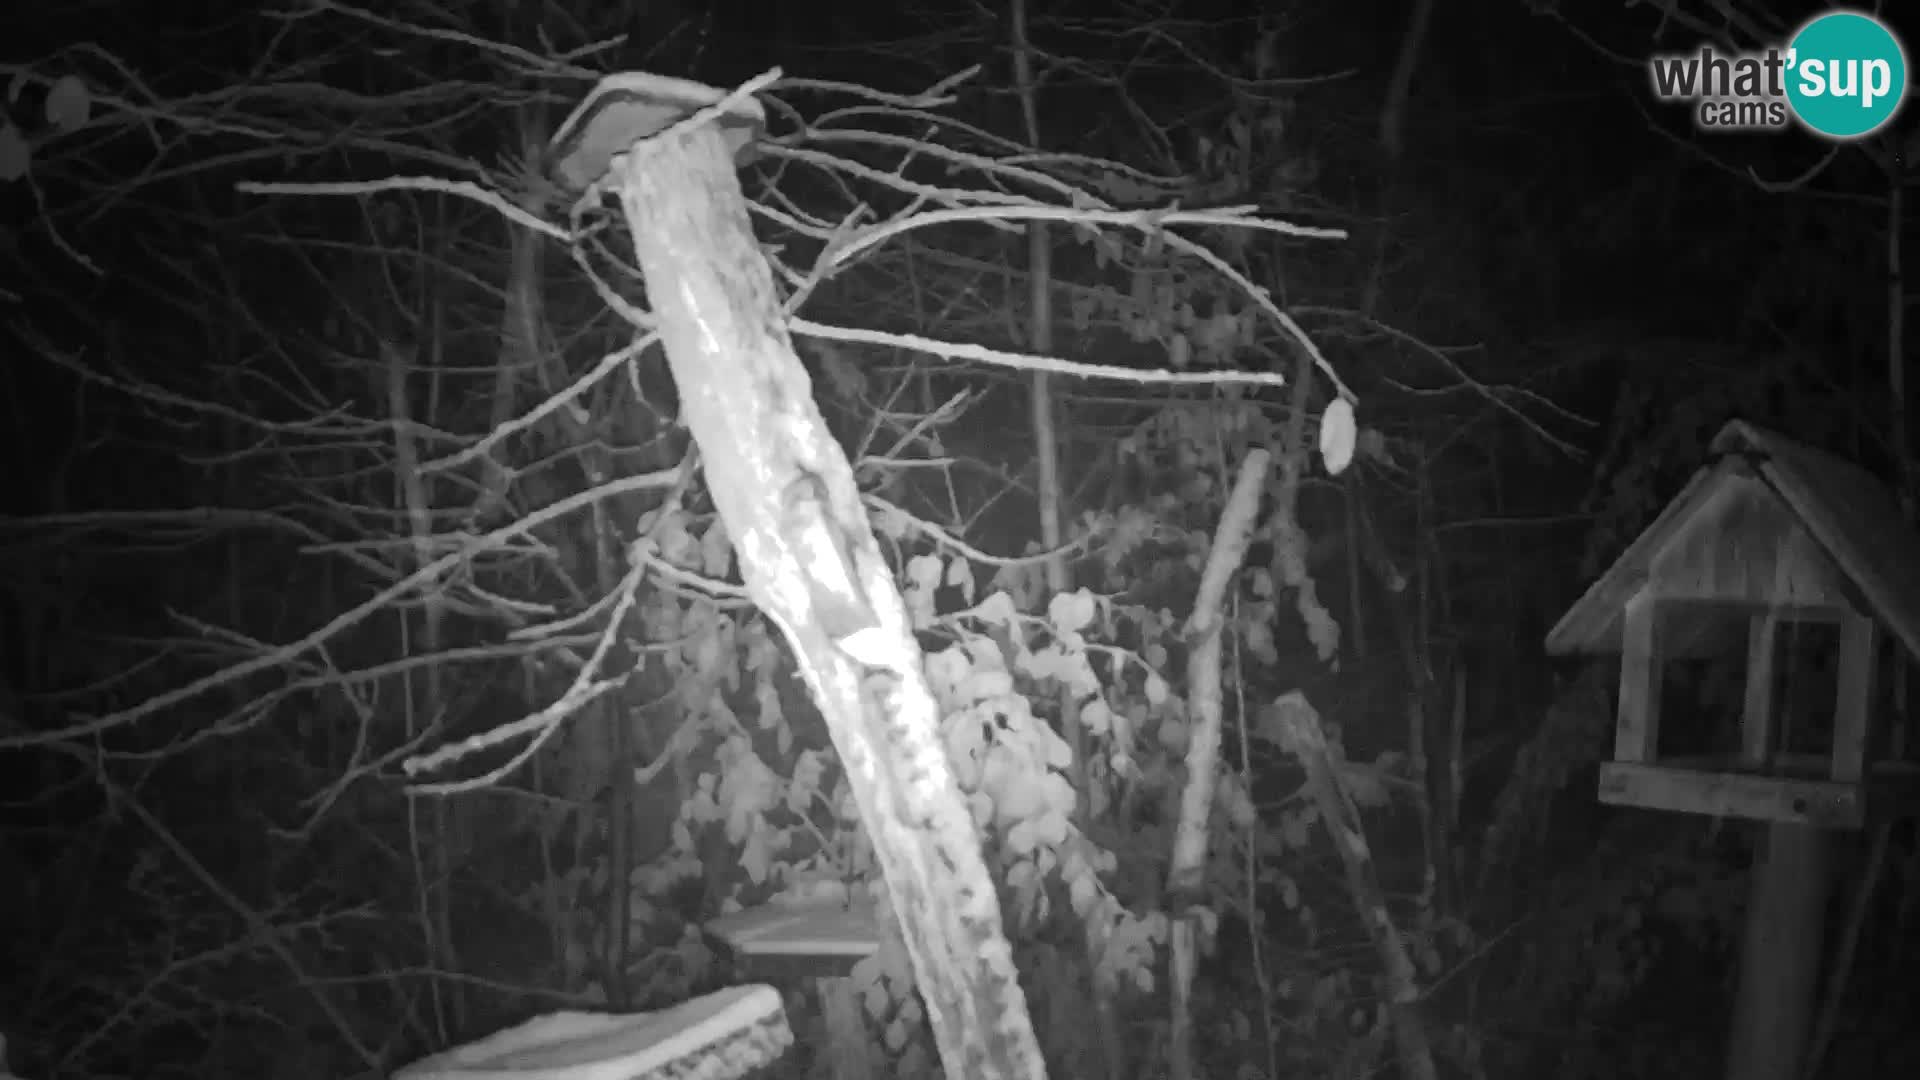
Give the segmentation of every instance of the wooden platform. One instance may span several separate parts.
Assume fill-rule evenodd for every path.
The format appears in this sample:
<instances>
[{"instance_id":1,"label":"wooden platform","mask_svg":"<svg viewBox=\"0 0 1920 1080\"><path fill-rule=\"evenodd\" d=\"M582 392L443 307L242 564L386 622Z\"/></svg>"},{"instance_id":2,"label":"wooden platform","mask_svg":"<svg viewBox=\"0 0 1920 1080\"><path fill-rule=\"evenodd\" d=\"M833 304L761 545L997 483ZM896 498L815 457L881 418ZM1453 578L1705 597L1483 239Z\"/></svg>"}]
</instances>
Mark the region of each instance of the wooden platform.
<instances>
[{"instance_id":1,"label":"wooden platform","mask_svg":"<svg viewBox=\"0 0 1920 1080\"><path fill-rule=\"evenodd\" d=\"M1834 829L1861 829L1867 822L1920 813L1920 767L1905 763L1881 764L1862 783L1842 783L1819 777L1816 763L1793 763L1765 772L1741 769L1731 760L1701 759L1665 759L1659 764L1611 762L1601 765L1598 795L1607 804Z\"/></svg>"}]
</instances>

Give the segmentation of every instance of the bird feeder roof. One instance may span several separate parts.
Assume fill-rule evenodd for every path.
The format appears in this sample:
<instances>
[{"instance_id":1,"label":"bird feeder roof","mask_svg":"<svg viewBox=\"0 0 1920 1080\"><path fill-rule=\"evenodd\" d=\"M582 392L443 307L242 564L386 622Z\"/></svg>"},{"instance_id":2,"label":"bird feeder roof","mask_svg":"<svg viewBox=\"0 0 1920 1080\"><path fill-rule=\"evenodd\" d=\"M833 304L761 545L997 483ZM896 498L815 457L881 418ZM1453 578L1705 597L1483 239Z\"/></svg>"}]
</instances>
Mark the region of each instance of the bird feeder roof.
<instances>
[{"instance_id":1,"label":"bird feeder roof","mask_svg":"<svg viewBox=\"0 0 1920 1080\"><path fill-rule=\"evenodd\" d=\"M1604 654L1620 652L1625 603L1646 585L1659 559L1677 542L1692 542L1701 527L1726 529L1720 521L1705 522L1726 508L1730 492L1745 485L1807 535L1863 612L1879 621L1913 656L1920 657L1920 536L1904 521L1889 490L1862 467L1738 419L1723 427L1711 444L1709 460L1653 522L1563 616L1546 637L1549 654Z\"/></svg>"}]
</instances>

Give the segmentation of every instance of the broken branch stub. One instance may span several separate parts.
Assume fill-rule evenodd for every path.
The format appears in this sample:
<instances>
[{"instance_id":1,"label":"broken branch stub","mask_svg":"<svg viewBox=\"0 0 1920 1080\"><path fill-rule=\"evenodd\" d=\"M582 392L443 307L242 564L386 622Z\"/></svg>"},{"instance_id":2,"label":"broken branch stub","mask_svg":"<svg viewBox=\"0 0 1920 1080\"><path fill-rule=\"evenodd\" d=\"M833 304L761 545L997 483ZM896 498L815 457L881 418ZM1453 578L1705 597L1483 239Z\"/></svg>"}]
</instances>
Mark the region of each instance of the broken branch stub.
<instances>
[{"instance_id":1,"label":"broken branch stub","mask_svg":"<svg viewBox=\"0 0 1920 1080\"><path fill-rule=\"evenodd\" d=\"M557 185L574 197L584 194L607 176L613 157L627 152L636 142L657 134L700 109L720 104L726 97L707 85L671 77L631 72L604 77L573 110L552 137L548 154L548 172ZM765 129L765 114L757 99L747 97L730 105L716 118L737 164L745 165L753 155L753 145Z\"/></svg>"},{"instance_id":2,"label":"broken branch stub","mask_svg":"<svg viewBox=\"0 0 1920 1080\"><path fill-rule=\"evenodd\" d=\"M688 427L700 446L706 479L754 600L782 631L823 714L873 843L946 1072L954 1080L1038 1080L1046 1075L973 821L962 799L938 734L938 716L901 598L865 517L850 464L817 409L806 370L794 353L773 277L752 233L724 117L759 118L758 106L721 112L722 125L704 123L645 137L725 98L720 92L671 79L657 100L640 95L650 77L619 76L629 118L648 118L639 143L606 154L607 174L584 182L619 195ZM597 136L561 158L576 178L605 148Z\"/></svg>"}]
</instances>

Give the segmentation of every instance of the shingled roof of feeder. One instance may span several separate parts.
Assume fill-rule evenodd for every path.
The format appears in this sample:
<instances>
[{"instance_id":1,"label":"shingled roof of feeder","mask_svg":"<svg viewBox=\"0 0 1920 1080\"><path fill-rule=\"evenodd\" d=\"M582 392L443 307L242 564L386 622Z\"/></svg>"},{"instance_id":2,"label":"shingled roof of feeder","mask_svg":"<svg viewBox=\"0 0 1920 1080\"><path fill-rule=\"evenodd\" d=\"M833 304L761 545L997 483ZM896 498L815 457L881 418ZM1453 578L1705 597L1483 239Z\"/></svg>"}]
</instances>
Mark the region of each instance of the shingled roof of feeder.
<instances>
[{"instance_id":1,"label":"shingled roof of feeder","mask_svg":"<svg viewBox=\"0 0 1920 1080\"><path fill-rule=\"evenodd\" d=\"M726 944L751 978L774 979L796 977L835 977L847 975L860 960L877 952L879 945L877 914L872 901L856 901L850 907L840 899L766 904L715 919L706 925L707 932Z\"/></svg>"},{"instance_id":2,"label":"shingled roof of feeder","mask_svg":"<svg viewBox=\"0 0 1920 1080\"><path fill-rule=\"evenodd\" d=\"M1709 460L1653 522L1563 616L1547 636L1546 648L1552 654L1602 654L1620 652L1622 618L1626 601L1647 581L1654 558L1713 501L1729 477L1743 470L1755 476L1805 530L1858 593L1866 614L1873 616L1915 656L1920 658L1920 537L1904 521L1888 488L1859 466L1744 421L1734 419L1721 430L1711 444Z\"/></svg>"}]
</instances>

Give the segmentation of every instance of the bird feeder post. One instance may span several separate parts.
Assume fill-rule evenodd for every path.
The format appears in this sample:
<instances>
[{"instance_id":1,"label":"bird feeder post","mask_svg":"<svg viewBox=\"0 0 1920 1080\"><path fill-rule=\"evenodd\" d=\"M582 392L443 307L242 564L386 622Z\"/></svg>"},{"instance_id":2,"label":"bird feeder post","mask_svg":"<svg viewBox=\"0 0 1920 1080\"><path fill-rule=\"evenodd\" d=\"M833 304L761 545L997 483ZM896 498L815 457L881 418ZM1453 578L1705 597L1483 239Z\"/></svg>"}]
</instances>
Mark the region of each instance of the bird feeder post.
<instances>
[{"instance_id":1,"label":"bird feeder post","mask_svg":"<svg viewBox=\"0 0 1920 1080\"><path fill-rule=\"evenodd\" d=\"M1768 823L1758 843L1749 888L1741 967L1735 1000L1726 1074L1727 1080L1799 1080L1817 992L1825 935L1825 909L1830 890L1832 833L1815 825Z\"/></svg>"}]
</instances>

